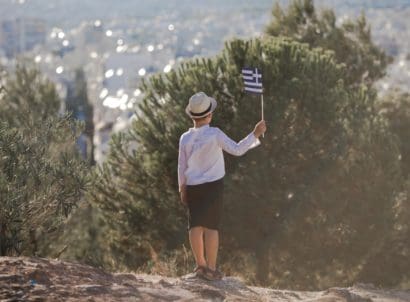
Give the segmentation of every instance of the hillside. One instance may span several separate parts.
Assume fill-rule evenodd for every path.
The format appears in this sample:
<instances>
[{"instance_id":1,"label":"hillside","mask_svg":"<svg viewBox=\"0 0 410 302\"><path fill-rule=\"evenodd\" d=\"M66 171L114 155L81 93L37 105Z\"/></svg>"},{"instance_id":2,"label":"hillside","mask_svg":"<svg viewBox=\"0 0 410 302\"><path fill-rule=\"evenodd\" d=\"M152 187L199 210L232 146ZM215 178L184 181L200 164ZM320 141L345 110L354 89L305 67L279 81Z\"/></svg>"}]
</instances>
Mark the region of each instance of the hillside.
<instances>
[{"instance_id":1,"label":"hillside","mask_svg":"<svg viewBox=\"0 0 410 302\"><path fill-rule=\"evenodd\" d=\"M410 301L410 291L398 291L377 289L370 285L357 285L347 288L331 288L325 291L309 292L270 289L248 286L238 279L233 277L227 277L220 281L209 282L197 279L183 278L171 278L158 276L124 273L111 274L95 268L81 264L40 258L28 258L0 257L0 301L276 301L280 302L284 301L359 302L363 301L388 302L399 302Z\"/></svg>"}]
</instances>

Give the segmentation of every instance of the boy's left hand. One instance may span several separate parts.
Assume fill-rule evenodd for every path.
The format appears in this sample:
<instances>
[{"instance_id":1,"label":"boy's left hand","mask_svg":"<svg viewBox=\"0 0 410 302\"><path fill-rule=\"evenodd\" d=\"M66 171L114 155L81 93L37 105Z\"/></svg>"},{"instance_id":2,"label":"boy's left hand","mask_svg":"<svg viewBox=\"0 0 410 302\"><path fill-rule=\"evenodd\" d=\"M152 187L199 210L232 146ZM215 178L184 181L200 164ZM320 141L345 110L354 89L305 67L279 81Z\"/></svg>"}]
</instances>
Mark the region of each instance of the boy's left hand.
<instances>
[{"instance_id":1,"label":"boy's left hand","mask_svg":"<svg viewBox=\"0 0 410 302\"><path fill-rule=\"evenodd\" d=\"M183 203L186 207L188 203L187 201L186 186L182 186L180 190L180 199L182 203Z\"/></svg>"}]
</instances>

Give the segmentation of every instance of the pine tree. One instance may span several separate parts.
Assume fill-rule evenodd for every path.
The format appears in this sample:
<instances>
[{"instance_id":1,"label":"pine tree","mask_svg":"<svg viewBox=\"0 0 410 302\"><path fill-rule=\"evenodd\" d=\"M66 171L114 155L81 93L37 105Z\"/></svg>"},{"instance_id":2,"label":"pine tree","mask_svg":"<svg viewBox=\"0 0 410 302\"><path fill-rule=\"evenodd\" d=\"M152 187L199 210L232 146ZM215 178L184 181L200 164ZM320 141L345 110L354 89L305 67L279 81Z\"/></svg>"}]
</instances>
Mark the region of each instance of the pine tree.
<instances>
[{"instance_id":1,"label":"pine tree","mask_svg":"<svg viewBox=\"0 0 410 302\"><path fill-rule=\"evenodd\" d=\"M360 278L377 285L397 286L400 285L406 288L410 279L410 268L408 259L408 255L410 250L410 228L409 224L410 218L410 183L409 179L410 163L409 127L410 115L410 94L397 91L391 91L377 102L377 109L380 115L387 118L389 128L397 140L400 152L398 156L402 174L403 182L403 186L399 188L394 197L394 204L393 208L394 216L393 227L385 235L384 240L379 240L379 246L370 253L363 263L363 268L360 274Z\"/></svg>"},{"instance_id":2,"label":"pine tree","mask_svg":"<svg viewBox=\"0 0 410 302\"><path fill-rule=\"evenodd\" d=\"M5 71L2 72L2 80L1 85L2 89L1 100L0 120L9 124L15 127L30 129L29 124L33 118L39 121L45 121L48 117L57 115L60 107L60 101L54 86L50 81L46 81L43 75L37 70L33 68L26 68L24 65L18 64L13 75Z\"/></svg>"},{"instance_id":3,"label":"pine tree","mask_svg":"<svg viewBox=\"0 0 410 302\"><path fill-rule=\"evenodd\" d=\"M265 95L265 117L269 129L263 140L263 146L251 151L242 158L225 157L227 166L225 212L221 257L224 268L240 272L240 264L246 254L255 255L255 268L245 267L245 271L254 270L254 282L281 286L316 288L340 280L340 285L354 281L360 268L361 261L375 245L375 239L391 225L393 197L399 172L397 157L398 151L382 121L373 111L375 93L370 88L349 86L350 73L343 65L337 64L332 54L322 49L316 49L285 39L266 38L250 41L234 40L228 43L221 55L211 59L197 59L184 63L175 71L155 76L141 86L145 96L138 109L138 118L129 131L113 136L108 160L99 170L93 197L111 226L110 243L118 266L137 267L156 255L180 247L186 236L184 211L178 201L176 169L179 137L191 124L184 111L188 98L197 91L202 91L218 99L218 108L214 118L214 125L222 128L228 135L238 140L248 134L260 117L259 100L243 93L241 74L242 66L258 66L263 72ZM341 267L343 271L336 276L328 273ZM353 245L355 250L348 252Z\"/></svg>"},{"instance_id":4,"label":"pine tree","mask_svg":"<svg viewBox=\"0 0 410 302\"><path fill-rule=\"evenodd\" d=\"M410 130L409 132L410 124L410 94L408 93L397 91L393 91L381 98L377 105L377 108L382 116L386 117L389 123L391 131L396 135L399 141L400 153L400 159L402 164L403 176L407 180L410 176Z\"/></svg>"},{"instance_id":5,"label":"pine tree","mask_svg":"<svg viewBox=\"0 0 410 302\"><path fill-rule=\"evenodd\" d=\"M0 249L1 255L50 255L53 251L53 244L65 220L82 197L88 182L88 169L86 165L79 157L78 151L75 145L75 140L82 128L81 123L74 123L69 115L58 116L60 102L53 84L42 77L39 71L18 65L14 73L7 73L3 74L2 92L0 96L0 205Z\"/></svg>"},{"instance_id":6,"label":"pine tree","mask_svg":"<svg viewBox=\"0 0 410 302\"><path fill-rule=\"evenodd\" d=\"M296 41L306 43L311 47L319 47L334 51L337 62L345 64L347 73L350 75L346 78L348 84L355 85L362 83L370 85L376 80L384 76L386 67L390 59L384 52L373 43L371 36L371 29L364 14L355 20L345 20L341 25L337 25L335 13L330 9L324 9L320 12L317 12L313 0L292 0L285 12L277 2L272 11L272 19L266 28L266 33L271 36L280 36L289 37Z\"/></svg>"},{"instance_id":7,"label":"pine tree","mask_svg":"<svg viewBox=\"0 0 410 302\"><path fill-rule=\"evenodd\" d=\"M68 88L68 93L66 101L66 111L72 114L74 118L84 121L85 125L84 134L86 136L87 146L87 152L86 156L91 166L95 165L94 152L94 134L93 111L93 107L90 103L88 98L87 87L87 81L85 77L85 74L83 69L80 68L75 71L75 79L72 87Z\"/></svg>"},{"instance_id":8,"label":"pine tree","mask_svg":"<svg viewBox=\"0 0 410 302\"><path fill-rule=\"evenodd\" d=\"M408 260L410 249L410 182L408 179L400 190L396 195L394 201L394 221L393 228L385 234L383 240L378 240L379 244L376 248L372 250L363 262L359 277L361 280L365 280L378 286L399 287L407 290L410 280L410 264Z\"/></svg>"}]
</instances>

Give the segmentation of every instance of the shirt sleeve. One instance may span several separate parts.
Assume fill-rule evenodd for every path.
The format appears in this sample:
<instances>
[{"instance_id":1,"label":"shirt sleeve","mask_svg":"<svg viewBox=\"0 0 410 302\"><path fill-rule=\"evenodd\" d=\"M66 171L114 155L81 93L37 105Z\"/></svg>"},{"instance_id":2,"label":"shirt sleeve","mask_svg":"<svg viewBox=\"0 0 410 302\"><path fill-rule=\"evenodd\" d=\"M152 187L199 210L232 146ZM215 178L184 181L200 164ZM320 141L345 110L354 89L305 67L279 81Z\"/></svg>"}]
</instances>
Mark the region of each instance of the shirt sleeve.
<instances>
[{"instance_id":1,"label":"shirt sleeve","mask_svg":"<svg viewBox=\"0 0 410 302\"><path fill-rule=\"evenodd\" d=\"M222 131L218 129L218 136L217 134L218 145L225 151L231 154L236 156L240 156L247 152L248 150L257 146L260 145L260 141L255 136L252 132L238 143L237 143L231 139Z\"/></svg>"},{"instance_id":2,"label":"shirt sleeve","mask_svg":"<svg viewBox=\"0 0 410 302\"><path fill-rule=\"evenodd\" d=\"M186 183L186 178L184 173L186 169L187 165L186 154L185 149L182 143L182 139L180 139L179 146L178 165L178 178L179 188Z\"/></svg>"}]
</instances>

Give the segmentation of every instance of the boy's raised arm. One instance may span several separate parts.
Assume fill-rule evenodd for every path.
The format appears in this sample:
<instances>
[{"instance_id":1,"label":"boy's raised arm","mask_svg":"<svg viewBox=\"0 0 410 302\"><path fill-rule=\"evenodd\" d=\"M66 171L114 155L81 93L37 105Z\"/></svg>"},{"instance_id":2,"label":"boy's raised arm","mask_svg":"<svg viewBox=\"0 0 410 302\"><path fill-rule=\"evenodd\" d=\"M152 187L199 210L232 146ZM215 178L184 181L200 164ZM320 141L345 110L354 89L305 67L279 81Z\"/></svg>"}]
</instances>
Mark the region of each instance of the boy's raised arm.
<instances>
[{"instance_id":1,"label":"boy's raised arm","mask_svg":"<svg viewBox=\"0 0 410 302\"><path fill-rule=\"evenodd\" d=\"M262 135L266 130L266 125L264 121L260 121L255 127L254 131L252 132L238 143L229 138L224 132L220 130L217 137L219 146L225 151L231 154L236 156L240 156L247 152L250 148L259 145L260 143L258 139L260 135Z\"/></svg>"}]
</instances>

